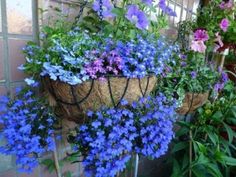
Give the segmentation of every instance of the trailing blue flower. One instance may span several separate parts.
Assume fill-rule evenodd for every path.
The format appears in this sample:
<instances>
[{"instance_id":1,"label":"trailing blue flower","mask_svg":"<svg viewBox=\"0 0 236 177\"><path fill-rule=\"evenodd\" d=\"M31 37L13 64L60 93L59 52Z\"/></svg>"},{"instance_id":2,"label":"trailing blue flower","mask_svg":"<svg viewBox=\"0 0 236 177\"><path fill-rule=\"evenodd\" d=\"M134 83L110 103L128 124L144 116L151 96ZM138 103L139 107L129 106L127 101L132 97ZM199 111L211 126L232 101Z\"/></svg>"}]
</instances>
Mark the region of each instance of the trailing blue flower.
<instances>
[{"instance_id":1,"label":"trailing blue flower","mask_svg":"<svg viewBox=\"0 0 236 177\"><path fill-rule=\"evenodd\" d=\"M132 106L129 106L127 100L122 100L121 105L122 103L123 108L101 108L101 110L88 112L88 122L82 125L76 129L77 135L70 138L75 145L74 149L84 156L83 164L86 172L86 176L105 177L114 177L119 172L124 170L126 166L126 163L130 161L132 152L135 152L151 158L157 158L166 153L168 146L174 135L172 128L175 120L175 104L168 101L165 96L160 95L154 98L149 97L140 99L138 102L133 102Z\"/></svg>"},{"instance_id":2,"label":"trailing blue flower","mask_svg":"<svg viewBox=\"0 0 236 177\"><path fill-rule=\"evenodd\" d=\"M27 172L31 172L38 164L37 158L44 153L50 151L54 150L53 127L55 120L41 101L35 97L32 91L28 91L24 92L23 91L18 93L18 94L14 100L12 100L6 97L2 97L0 100L1 113L0 116L0 123L3 124L3 129L2 134L6 140L6 144L0 147L0 152L7 155L16 155L16 162L19 168L19 171Z\"/></svg>"}]
</instances>

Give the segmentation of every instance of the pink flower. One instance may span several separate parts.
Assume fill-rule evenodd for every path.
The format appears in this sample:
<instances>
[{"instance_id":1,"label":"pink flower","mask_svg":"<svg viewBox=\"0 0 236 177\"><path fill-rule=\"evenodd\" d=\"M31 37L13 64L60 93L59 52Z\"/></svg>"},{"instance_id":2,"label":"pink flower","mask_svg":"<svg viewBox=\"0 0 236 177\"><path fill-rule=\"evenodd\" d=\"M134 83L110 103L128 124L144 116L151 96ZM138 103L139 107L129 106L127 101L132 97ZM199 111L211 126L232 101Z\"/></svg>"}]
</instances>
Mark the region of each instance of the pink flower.
<instances>
[{"instance_id":1,"label":"pink flower","mask_svg":"<svg viewBox=\"0 0 236 177\"><path fill-rule=\"evenodd\" d=\"M194 39L197 41L203 41L203 42L208 40L209 38L207 31L202 29L199 29L195 31L194 34Z\"/></svg>"},{"instance_id":2,"label":"pink flower","mask_svg":"<svg viewBox=\"0 0 236 177\"><path fill-rule=\"evenodd\" d=\"M206 46L202 40L198 40L200 41L192 41L191 47L191 51L192 50L196 52L204 53L206 49Z\"/></svg>"},{"instance_id":3,"label":"pink flower","mask_svg":"<svg viewBox=\"0 0 236 177\"><path fill-rule=\"evenodd\" d=\"M214 52L216 52L219 48L223 47L224 44L223 44L221 36L220 37L219 33L218 31L215 35L216 37L214 41L216 45L215 44Z\"/></svg>"},{"instance_id":4,"label":"pink flower","mask_svg":"<svg viewBox=\"0 0 236 177\"><path fill-rule=\"evenodd\" d=\"M225 18L221 20L220 24L220 28L225 32L226 32L229 26L229 20Z\"/></svg>"},{"instance_id":5,"label":"pink flower","mask_svg":"<svg viewBox=\"0 0 236 177\"><path fill-rule=\"evenodd\" d=\"M227 1L229 2L222 1L219 6L221 9L232 9L233 5L234 5L232 0Z\"/></svg>"}]
</instances>

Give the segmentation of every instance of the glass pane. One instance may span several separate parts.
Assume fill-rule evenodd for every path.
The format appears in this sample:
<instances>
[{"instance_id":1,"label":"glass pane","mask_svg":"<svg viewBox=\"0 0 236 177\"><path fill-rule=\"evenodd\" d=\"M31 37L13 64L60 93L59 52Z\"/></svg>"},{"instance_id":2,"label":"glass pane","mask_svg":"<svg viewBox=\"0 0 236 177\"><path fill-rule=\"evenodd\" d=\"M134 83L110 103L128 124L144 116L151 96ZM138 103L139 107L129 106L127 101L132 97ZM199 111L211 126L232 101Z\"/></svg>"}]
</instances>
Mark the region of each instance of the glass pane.
<instances>
[{"instance_id":1,"label":"glass pane","mask_svg":"<svg viewBox=\"0 0 236 177\"><path fill-rule=\"evenodd\" d=\"M18 65L19 66L26 61L25 60L24 56L22 52L22 48L26 45L27 41L14 39L9 39L8 43L9 47L9 57L11 76L11 81L20 81L24 79L25 75L23 72L18 69Z\"/></svg>"},{"instance_id":2,"label":"glass pane","mask_svg":"<svg viewBox=\"0 0 236 177\"><path fill-rule=\"evenodd\" d=\"M3 41L0 37L0 83L4 81L4 68L3 53Z\"/></svg>"},{"instance_id":3,"label":"glass pane","mask_svg":"<svg viewBox=\"0 0 236 177\"><path fill-rule=\"evenodd\" d=\"M0 32L2 32L2 19L1 6L1 0L0 2Z\"/></svg>"},{"instance_id":4,"label":"glass pane","mask_svg":"<svg viewBox=\"0 0 236 177\"><path fill-rule=\"evenodd\" d=\"M32 1L30 0L6 0L7 8L7 15L8 31L9 33L20 34L32 34Z\"/></svg>"}]
</instances>

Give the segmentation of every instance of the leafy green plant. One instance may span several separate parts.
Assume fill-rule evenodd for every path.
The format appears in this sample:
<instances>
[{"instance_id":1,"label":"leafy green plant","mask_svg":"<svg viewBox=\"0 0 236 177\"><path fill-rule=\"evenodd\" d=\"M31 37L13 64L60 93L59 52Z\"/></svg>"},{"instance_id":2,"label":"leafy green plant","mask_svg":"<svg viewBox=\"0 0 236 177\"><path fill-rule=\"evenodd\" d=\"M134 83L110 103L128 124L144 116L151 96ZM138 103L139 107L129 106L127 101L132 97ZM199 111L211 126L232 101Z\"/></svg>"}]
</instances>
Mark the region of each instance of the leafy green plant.
<instances>
[{"instance_id":1,"label":"leafy green plant","mask_svg":"<svg viewBox=\"0 0 236 177\"><path fill-rule=\"evenodd\" d=\"M176 56L175 60L166 67L166 71L163 76L158 83L157 87L155 92L157 93L160 91L166 94L170 100L173 96L178 98L179 105L181 104L187 92L194 93L204 93L209 91L214 88L214 86L220 78L220 72L216 71L214 67L210 65L205 62L205 57L203 54L190 51L185 53L185 55Z\"/></svg>"},{"instance_id":2,"label":"leafy green plant","mask_svg":"<svg viewBox=\"0 0 236 177\"><path fill-rule=\"evenodd\" d=\"M236 94L233 84L227 84L219 99L212 103L207 103L204 107L200 108L190 121L182 120L177 122L178 130L176 134L176 138L173 144L172 153L173 156L171 160L173 163L172 177L183 177L187 176L200 177L230 177L232 167L236 165L236 148L235 144L236 132L232 130L229 124L235 123L236 117L235 118ZM224 130L227 134L228 139L221 135Z\"/></svg>"}]
</instances>

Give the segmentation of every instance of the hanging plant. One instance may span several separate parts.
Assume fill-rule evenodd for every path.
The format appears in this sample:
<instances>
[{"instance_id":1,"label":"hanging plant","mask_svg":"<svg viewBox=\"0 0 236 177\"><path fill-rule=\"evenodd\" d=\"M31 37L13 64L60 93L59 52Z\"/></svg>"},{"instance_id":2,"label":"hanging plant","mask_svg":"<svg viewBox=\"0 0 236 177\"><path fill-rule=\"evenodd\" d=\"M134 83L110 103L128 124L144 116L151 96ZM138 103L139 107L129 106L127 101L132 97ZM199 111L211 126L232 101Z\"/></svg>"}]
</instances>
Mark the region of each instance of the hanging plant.
<instances>
[{"instance_id":1,"label":"hanging plant","mask_svg":"<svg viewBox=\"0 0 236 177\"><path fill-rule=\"evenodd\" d=\"M30 90L24 90L20 91L18 90L14 100L7 97L2 97L0 100L0 122L3 126L2 136L6 139L6 144L0 147L0 152L7 155L16 155L16 162L20 171L27 172L31 172L38 164L38 158L47 152L53 151L55 145L53 136L54 136L54 125L56 121L52 114L49 111L44 103L39 98L35 96L34 92Z\"/></svg>"},{"instance_id":2,"label":"hanging plant","mask_svg":"<svg viewBox=\"0 0 236 177\"><path fill-rule=\"evenodd\" d=\"M112 4L109 0L103 1L102 0L93 2L91 11L93 12L91 17L95 20L94 25L100 23L103 27L95 33L81 24L85 22L90 15L83 18L75 24L69 30L61 30L62 25L50 27L48 26L43 28L43 32L42 47L30 42L24 50L27 62L19 68L23 70L28 74L33 75L35 79L42 79L45 89L49 94L50 102L52 106L60 105L64 116L79 123L88 109L96 110L105 105L115 107L119 106L122 99L126 99L130 103L150 94L154 87L157 81L156 77L160 75L163 71L167 62L171 62L174 53L178 52L178 47L170 44L163 38L159 38L159 29L153 29L159 24L157 20L151 20L151 14L156 12L155 5L151 2L140 2L134 4L124 1L121 6ZM174 15L170 8L165 5L164 1L160 1L159 7L162 8L164 13ZM160 18L164 18L163 14Z\"/></svg>"},{"instance_id":3,"label":"hanging plant","mask_svg":"<svg viewBox=\"0 0 236 177\"><path fill-rule=\"evenodd\" d=\"M154 159L158 158L166 153L168 149L168 146L174 136L173 130L172 130L175 119L175 104L168 101L165 96L160 95L153 98L151 97L142 98L137 102L133 102L131 106L126 105L129 103L125 100L122 101L122 106L127 106L129 108L102 108L101 110L94 112L90 111L87 113L88 117L87 122L79 127L69 136L69 140L74 144L74 156L78 155L83 155L83 162L87 176L103 177L104 176L114 177L118 172L122 171L126 168L126 164L131 160L131 154L135 153Z\"/></svg>"}]
</instances>

